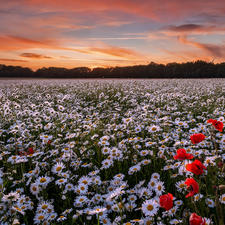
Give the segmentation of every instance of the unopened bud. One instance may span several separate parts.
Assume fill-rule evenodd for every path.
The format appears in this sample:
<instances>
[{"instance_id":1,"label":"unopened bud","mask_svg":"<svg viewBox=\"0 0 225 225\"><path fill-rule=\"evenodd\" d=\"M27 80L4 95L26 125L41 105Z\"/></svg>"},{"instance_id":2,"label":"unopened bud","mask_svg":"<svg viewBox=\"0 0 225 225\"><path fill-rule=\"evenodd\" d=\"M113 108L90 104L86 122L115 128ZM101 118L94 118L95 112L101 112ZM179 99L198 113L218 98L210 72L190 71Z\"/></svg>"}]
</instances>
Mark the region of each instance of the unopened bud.
<instances>
[{"instance_id":1,"label":"unopened bud","mask_svg":"<svg viewBox=\"0 0 225 225\"><path fill-rule=\"evenodd\" d=\"M219 189L223 191L225 191L225 185L219 185Z\"/></svg>"},{"instance_id":2,"label":"unopened bud","mask_svg":"<svg viewBox=\"0 0 225 225\"><path fill-rule=\"evenodd\" d=\"M164 161L166 159L165 155L161 155L161 157Z\"/></svg>"},{"instance_id":3,"label":"unopened bud","mask_svg":"<svg viewBox=\"0 0 225 225\"><path fill-rule=\"evenodd\" d=\"M217 164L219 168L222 168L223 166L223 162L220 162Z\"/></svg>"},{"instance_id":4,"label":"unopened bud","mask_svg":"<svg viewBox=\"0 0 225 225\"><path fill-rule=\"evenodd\" d=\"M225 173L225 163L222 168L222 172Z\"/></svg>"}]
</instances>

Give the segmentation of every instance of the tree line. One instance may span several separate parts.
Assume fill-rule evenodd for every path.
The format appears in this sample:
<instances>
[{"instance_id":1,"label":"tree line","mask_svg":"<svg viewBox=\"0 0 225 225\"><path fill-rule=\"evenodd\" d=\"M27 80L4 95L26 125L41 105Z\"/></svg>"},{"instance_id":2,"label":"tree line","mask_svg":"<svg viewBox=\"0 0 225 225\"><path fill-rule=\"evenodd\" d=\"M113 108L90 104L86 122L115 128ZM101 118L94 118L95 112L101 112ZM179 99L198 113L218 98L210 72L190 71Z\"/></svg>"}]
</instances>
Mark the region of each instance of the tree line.
<instances>
[{"instance_id":1,"label":"tree line","mask_svg":"<svg viewBox=\"0 0 225 225\"><path fill-rule=\"evenodd\" d=\"M152 62L147 65L139 65L119 67L110 67L106 68L98 67L91 70L90 68L86 67L78 67L70 69L58 67L45 67L41 68L36 71L32 71L32 69L26 67L16 66L7 66L0 63L0 77L15 77L38 78L225 78L225 62L215 64L212 62L207 62L200 60L194 62L178 63L174 62L166 64L159 64Z\"/></svg>"}]
</instances>

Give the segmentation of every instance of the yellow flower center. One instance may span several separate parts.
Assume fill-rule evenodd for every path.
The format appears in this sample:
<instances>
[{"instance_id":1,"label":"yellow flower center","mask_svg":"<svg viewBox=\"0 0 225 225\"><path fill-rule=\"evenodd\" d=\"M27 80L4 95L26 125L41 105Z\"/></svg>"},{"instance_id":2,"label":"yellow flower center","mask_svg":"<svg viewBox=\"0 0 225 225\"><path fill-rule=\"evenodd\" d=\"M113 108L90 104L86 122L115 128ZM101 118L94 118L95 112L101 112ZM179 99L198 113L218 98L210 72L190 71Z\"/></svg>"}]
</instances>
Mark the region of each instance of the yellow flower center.
<instances>
[{"instance_id":1,"label":"yellow flower center","mask_svg":"<svg viewBox=\"0 0 225 225\"><path fill-rule=\"evenodd\" d=\"M148 211L152 211L153 210L153 206L152 205L148 205L147 208Z\"/></svg>"}]
</instances>

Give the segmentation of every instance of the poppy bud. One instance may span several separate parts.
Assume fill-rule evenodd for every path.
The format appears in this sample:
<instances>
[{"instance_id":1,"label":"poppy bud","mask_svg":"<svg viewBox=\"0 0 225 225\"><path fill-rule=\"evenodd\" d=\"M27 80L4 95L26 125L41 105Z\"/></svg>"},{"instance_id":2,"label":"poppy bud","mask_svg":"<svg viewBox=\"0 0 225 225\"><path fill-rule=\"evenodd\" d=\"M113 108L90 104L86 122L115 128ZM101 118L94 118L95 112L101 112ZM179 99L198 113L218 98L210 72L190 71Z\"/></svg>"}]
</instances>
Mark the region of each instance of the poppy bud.
<instances>
[{"instance_id":1,"label":"poppy bud","mask_svg":"<svg viewBox=\"0 0 225 225\"><path fill-rule=\"evenodd\" d=\"M223 162L220 162L217 164L219 168L222 168L223 166Z\"/></svg>"},{"instance_id":2,"label":"poppy bud","mask_svg":"<svg viewBox=\"0 0 225 225\"><path fill-rule=\"evenodd\" d=\"M222 172L225 173L225 163L222 168Z\"/></svg>"},{"instance_id":3,"label":"poppy bud","mask_svg":"<svg viewBox=\"0 0 225 225\"><path fill-rule=\"evenodd\" d=\"M219 185L219 189L223 191L225 191L225 185Z\"/></svg>"}]
</instances>

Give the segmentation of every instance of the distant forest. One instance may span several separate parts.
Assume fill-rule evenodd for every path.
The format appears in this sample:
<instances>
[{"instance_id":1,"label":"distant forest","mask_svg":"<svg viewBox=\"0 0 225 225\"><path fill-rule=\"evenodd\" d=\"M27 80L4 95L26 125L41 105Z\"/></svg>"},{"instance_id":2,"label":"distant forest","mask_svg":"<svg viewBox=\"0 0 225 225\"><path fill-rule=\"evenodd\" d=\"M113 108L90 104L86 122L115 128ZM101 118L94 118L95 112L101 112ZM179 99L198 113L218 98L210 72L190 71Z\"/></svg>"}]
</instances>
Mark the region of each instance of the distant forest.
<instances>
[{"instance_id":1,"label":"distant forest","mask_svg":"<svg viewBox=\"0 0 225 225\"><path fill-rule=\"evenodd\" d=\"M86 67L78 67L71 69L62 68L58 67L41 68L34 72L30 68L18 66L7 66L0 63L0 77L9 77L41 78L225 78L225 62L217 64L215 64L212 62L207 62L200 60L194 62L178 63L173 62L165 65L152 62L147 65L139 65L120 67L110 67L106 68L98 67L91 70L90 68Z\"/></svg>"}]
</instances>

